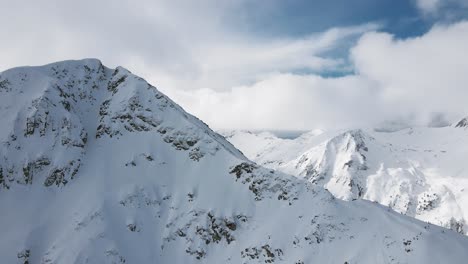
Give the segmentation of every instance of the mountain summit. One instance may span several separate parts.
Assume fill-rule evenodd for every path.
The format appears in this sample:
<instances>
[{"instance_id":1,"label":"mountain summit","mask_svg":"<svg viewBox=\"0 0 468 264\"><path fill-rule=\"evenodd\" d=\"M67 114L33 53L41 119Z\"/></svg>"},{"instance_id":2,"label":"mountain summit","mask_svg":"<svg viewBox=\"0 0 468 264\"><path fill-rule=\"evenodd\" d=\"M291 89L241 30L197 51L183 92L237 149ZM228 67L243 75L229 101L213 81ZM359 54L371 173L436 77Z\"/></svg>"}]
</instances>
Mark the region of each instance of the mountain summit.
<instances>
[{"instance_id":1,"label":"mountain summit","mask_svg":"<svg viewBox=\"0 0 468 264\"><path fill-rule=\"evenodd\" d=\"M8 70L0 74L0 137L1 145L0 154L0 254L2 263L310 263L464 263L468 257L468 239L454 232L401 215L377 204L360 200L348 202L335 199L329 192L304 180L261 167L245 158L242 153L202 122L185 111L150 84L121 67L109 69L96 59L65 61L38 67L24 67ZM359 133L342 139L353 143L359 149Z\"/></svg>"},{"instance_id":2,"label":"mountain summit","mask_svg":"<svg viewBox=\"0 0 468 264\"><path fill-rule=\"evenodd\" d=\"M293 140L286 140L262 133L253 134L240 131L228 133L228 139L242 150L247 156L261 165L292 175L328 189L335 197L345 200L364 199L377 202L389 207L398 212L454 230L463 234L468 234L468 194L466 196L468 168L465 161L468 157L468 139L466 130L452 127L433 128L429 127L417 127L391 132L381 132L370 129L327 131L317 135L307 133Z\"/></svg>"}]
</instances>

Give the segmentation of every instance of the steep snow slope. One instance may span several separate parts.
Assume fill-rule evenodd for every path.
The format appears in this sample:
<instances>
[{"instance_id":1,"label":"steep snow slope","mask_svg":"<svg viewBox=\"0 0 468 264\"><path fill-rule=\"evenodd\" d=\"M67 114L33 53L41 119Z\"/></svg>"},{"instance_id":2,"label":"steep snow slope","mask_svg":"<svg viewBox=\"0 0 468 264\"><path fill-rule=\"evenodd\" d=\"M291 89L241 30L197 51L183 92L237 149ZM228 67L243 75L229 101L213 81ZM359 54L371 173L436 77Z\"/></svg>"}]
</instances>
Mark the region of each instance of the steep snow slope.
<instances>
[{"instance_id":1,"label":"steep snow slope","mask_svg":"<svg viewBox=\"0 0 468 264\"><path fill-rule=\"evenodd\" d=\"M154 87L122 68L108 69L96 60L60 62L40 67L17 68L0 73L1 140L0 179L0 263L449 263L464 263L468 256L468 239L456 233L403 216L379 205L360 200L351 202L337 200L325 190L296 178L262 168L249 161L229 143L196 118L188 114Z\"/></svg>"},{"instance_id":2,"label":"steep snow slope","mask_svg":"<svg viewBox=\"0 0 468 264\"><path fill-rule=\"evenodd\" d=\"M466 162L468 158L468 130L464 129L463 120L453 127L439 128L413 128L390 133L367 130L333 131L314 136L305 135L295 140L288 141L270 137L269 141L273 143L264 148L250 149L250 146L265 146L262 134L256 134L258 140L242 131L229 135L228 139L246 153L248 157L262 165L304 178L313 183L327 188L332 194L341 199L350 200L361 198L378 202L404 214L467 234L466 224L468 217L468 169Z\"/></svg>"}]
</instances>

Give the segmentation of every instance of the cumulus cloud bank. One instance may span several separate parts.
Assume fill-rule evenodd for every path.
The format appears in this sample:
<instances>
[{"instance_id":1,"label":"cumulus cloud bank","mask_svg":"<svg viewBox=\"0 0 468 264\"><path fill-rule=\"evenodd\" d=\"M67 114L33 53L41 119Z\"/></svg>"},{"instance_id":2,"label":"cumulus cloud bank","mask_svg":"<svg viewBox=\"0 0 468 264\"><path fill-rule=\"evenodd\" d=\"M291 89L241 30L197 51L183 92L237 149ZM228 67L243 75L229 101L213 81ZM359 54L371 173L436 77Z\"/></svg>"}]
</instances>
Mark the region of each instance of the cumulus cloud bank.
<instances>
[{"instance_id":1,"label":"cumulus cloud bank","mask_svg":"<svg viewBox=\"0 0 468 264\"><path fill-rule=\"evenodd\" d=\"M265 38L239 29L244 22L243 18L251 7L252 3L247 0L231 1L221 1L207 0L203 1L163 0L158 1L142 0L136 4L132 1L121 1L117 4L112 0L94 1L89 0L73 1L47 0L43 2L34 1L26 5L20 1L2 4L3 14L0 18L1 25L9 25L0 28L0 34L4 37L0 43L0 70L20 65L43 64L53 61L86 57L98 57L111 66L124 65L165 89L181 89L206 88L221 90L234 86L254 82L273 72L286 72L297 71L316 72L341 69L347 67L342 59L320 55L338 47L344 41L358 37L363 33L377 29L379 25L375 23L369 23L353 26L331 28L323 32L318 32L299 37L279 36ZM275 2L263 2L257 14L274 7Z\"/></svg>"},{"instance_id":2,"label":"cumulus cloud bank","mask_svg":"<svg viewBox=\"0 0 468 264\"><path fill-rule=\"evenodd\" d=\"M468 106L466 102L468 95L468 55L465 51L468 46L468 22L461 22L450 25L436 26L420 38L396 39L389 33L370 32L363 35L352 49L350 55L356 74L335 78L324 78L317 75L273 74L252 85L234 87L227 91L217 91L210 89L201 89L197 91L175 91L174 96L191 111L217 127L270 128L293 129L324 128L336 128L364 126L380 126L386 121L402 126L409 125L425 125L438 126L445 125L468 113Z\"/></svg>"},{"instance_id":3,"label":"cumulus cloud bank","mask_svg":"<svg viewBox=\"0 0 468 264\"><path fill-rule=\"evenodd\" d=\"M459 22L436 26L421 37L399 39L382 31L381 23L369 23L337 27L300 36L265 36L246 30L244 18L255 3L247 0L223 1L142 0L136 4L132 1L67 1L32 1L26 5L21 0L2 4L0 55L0 71L14 66L46 64L53 61L91 57L99 58L108 66L122 65L156 85L190 112L196 115L215 128L282 129L301 129L370 126L380 126L386 121L402 126L409 125L444 125L468 113L466 104L468 73L468 22ZM425 13L437 13L447 3L437 0L417 0L418 7ZM274 1L262 1L261 8L256 9L256 15L276 7ZM466 0L449 0L464 7ZM347 73L338 77L330 72ZM345 55L336 56L336 50Z\"/></svg>"}]
</instances>

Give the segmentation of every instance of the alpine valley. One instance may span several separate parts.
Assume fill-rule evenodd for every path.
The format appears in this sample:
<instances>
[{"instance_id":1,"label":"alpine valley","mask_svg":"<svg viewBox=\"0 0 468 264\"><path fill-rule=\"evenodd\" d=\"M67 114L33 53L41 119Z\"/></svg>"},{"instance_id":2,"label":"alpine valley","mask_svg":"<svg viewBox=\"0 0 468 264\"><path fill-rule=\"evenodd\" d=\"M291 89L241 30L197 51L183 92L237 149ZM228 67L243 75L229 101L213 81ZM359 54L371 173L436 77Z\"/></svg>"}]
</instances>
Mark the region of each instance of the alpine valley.
<instances>
[{"instance_id":1,"label":"alpine valley","mask_svg":"<svg viewBox=\"0 0 468 264\"><path fill-rule=\"evenodd\" d=\"M0 73L0 263L309 263L465 263L468 258L468 237L451 230L418 220L411 216L463 232L468 198L465 193L467 171L465 165L468 132L465 128L411 129L388 133L358 130L327 133L310 132L295 140L284 140L263 134L232 133L228 139L246 153L246 157L230 143L145 81L122 67L108 68L95 58L76 61L64 61L43 66L14 68Z\"/></svg>"}]
</instances>

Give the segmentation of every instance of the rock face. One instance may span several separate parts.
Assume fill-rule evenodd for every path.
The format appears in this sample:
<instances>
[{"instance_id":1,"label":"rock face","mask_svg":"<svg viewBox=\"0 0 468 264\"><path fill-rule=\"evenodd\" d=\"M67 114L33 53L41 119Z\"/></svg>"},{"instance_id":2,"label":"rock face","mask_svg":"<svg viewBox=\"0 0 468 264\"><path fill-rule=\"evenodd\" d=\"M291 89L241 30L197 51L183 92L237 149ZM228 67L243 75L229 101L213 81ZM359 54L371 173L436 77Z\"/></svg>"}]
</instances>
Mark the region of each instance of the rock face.
<instances>
[{"instance_id":1,"label":"rock face","mask_svg":"<svg viewBox=\"0 0 468 264\"><path fill-rule=\"evenodd\" d=\"M345 200L364 199L378 202L398 212L451 229L464 234L468 232L466 225L468 220L468 196L465 190L468 189L468 167L465 162L468 157L468 138L465 130L456 129L452 127L436 128L421 128L403 129L395 132L379 132L368 130L332 131L319 134L308 133L294 140L282 140L271 135L246 133L241 131L227 133L229 140L260 165L279 170L328 189L335 197Z\"/></svg>"},{"instance_id":2,"label":"rock face","mask_svg":"<svg viewBox=\"0 0 468 264\"><path fill-rule=\"evenodd\" d=\"M468 117L466 117L464 118L457 123L456 123L455 127L460 128L467 128L468 126Z\"/></svg>"},{"instance_id":3,"label":"rock face","mask_svg":"<svg viewBox=\"0 0 468 264\"><path fill-rule=\"evenodd\" d=\"M123 68L109 69L96 60L61 62L39 67L27 67L11 69L0 74L0 145L0 257L2 263L307 263L315 262L352 263L463 263L468 256L468 239L454 232L400 215L380 205L360 200L349 202L338 200L322 188L306 181L264 168L250 161L227 141L207 127L204 123L187 113L153 86ZM347 149L345 170L362 171L367 164L365 136L356 131L342 138L350 144L332 143L327 148ZM358 185L363 184L353 178L343 177L344 186L354 180L349 189L349 197L361 196ZM421 211L440 203L441 199L428 194ZM310 172L306 178L320 180L320 176ZM334 162L323 161L325 167Z\"/></svg>"}]
</instances>

